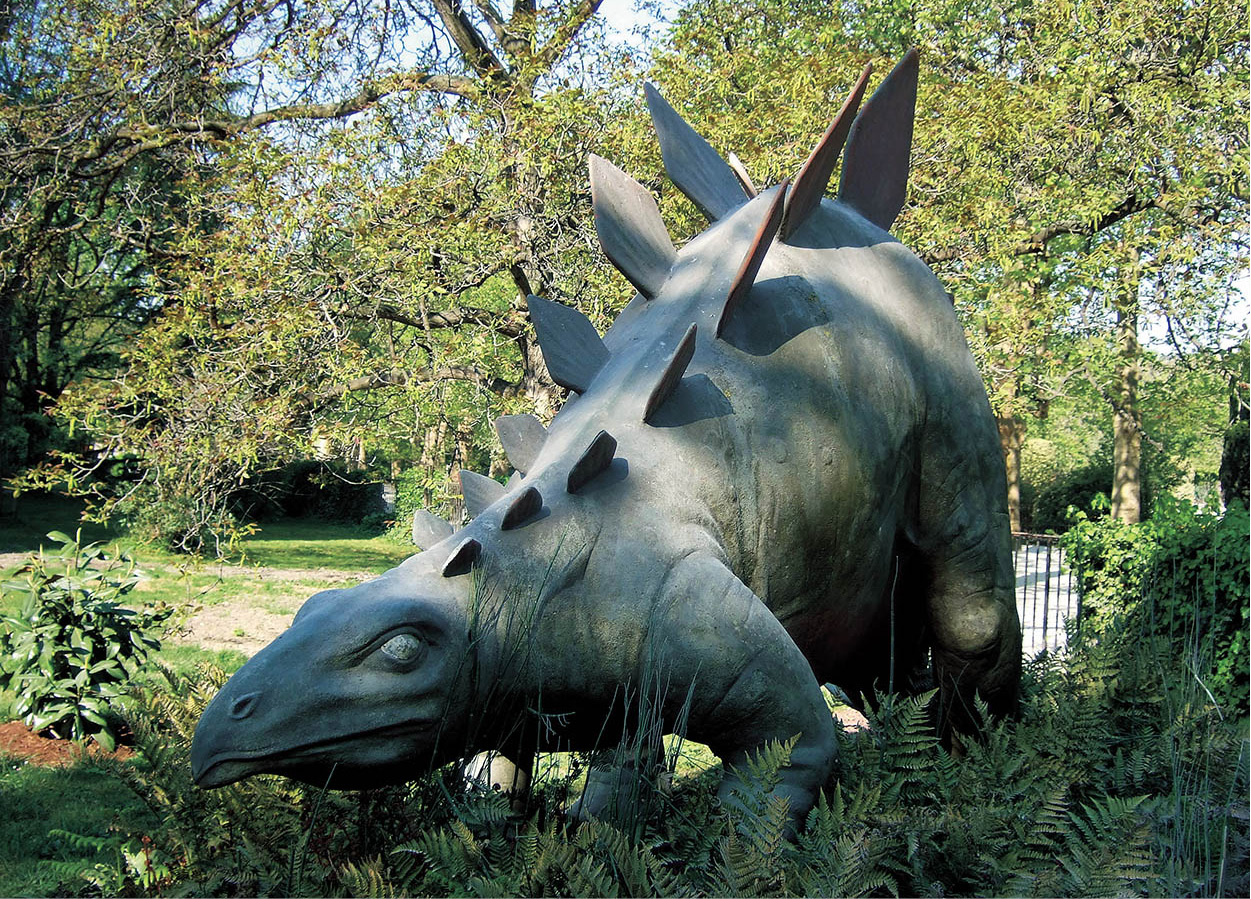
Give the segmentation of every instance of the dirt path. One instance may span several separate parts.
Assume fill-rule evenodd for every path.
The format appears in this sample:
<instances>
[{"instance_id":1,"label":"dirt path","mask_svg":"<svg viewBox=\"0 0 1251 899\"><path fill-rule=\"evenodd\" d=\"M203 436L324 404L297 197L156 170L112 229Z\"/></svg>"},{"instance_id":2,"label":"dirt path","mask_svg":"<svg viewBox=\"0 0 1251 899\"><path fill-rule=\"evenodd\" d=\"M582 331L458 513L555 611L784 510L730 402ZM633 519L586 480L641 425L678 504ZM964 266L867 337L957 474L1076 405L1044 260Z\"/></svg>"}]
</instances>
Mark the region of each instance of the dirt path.
<instances>
[{"instance_id":1,"label":"dirt path","mask_svg":"<svg viewBox=\"0 0 1251 899\"><path fill-rule=\"evenodd\" d=\"M205 606L189 618L170 642L197 645L209 650L236 650L248 656L255 654L288 627L296 611L317 590L352 586L378 576L374 573L321 568L311 569L293 569L215 565L205 571L226 580L241 577L280 588L285 584L291 586L285 605L291 609L290 613L274 612L243 600L229 600ZM308 585L311 580L318 586L311 590Z\"/></svg>"}]
</instances>

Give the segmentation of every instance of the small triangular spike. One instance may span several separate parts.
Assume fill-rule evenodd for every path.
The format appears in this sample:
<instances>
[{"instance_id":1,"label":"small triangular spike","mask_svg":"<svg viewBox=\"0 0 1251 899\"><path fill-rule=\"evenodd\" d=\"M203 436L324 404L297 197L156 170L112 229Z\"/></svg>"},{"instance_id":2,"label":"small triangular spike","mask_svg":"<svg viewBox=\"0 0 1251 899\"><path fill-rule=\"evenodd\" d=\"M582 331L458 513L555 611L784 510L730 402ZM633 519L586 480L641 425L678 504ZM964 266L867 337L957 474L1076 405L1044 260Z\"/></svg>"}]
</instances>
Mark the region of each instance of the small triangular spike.
<instances>
[{"instance_id":1,"label":"small triangular spike","mask_svg":"<svg viewBox=\"0 0 1251 899\"><path fill-rule=\"evenodd\" d=\"M453 577L468 573L474 564L481 556L481 545L476 539L466 538L455 549L444 564L441 572L444 577Z\"/></svg>"},{"instance_id":2,"label":"small triangular spike","mask_svg":"<svg viewBox=\"0 0 1251 899\"><path fill-rule=\"evenodd\" d=\"M501 530L510 530L520 526L539 513L542 508L543 503L541 495L537 488L532 486L526 488L512 500L505 514L501 524Z\"/></svg>"},{"instance_id":3,"label":"small triangular spike","mask_svg":"<svg viewBox=\"0 0 1251 899\"><path fill-rule=\"evenodd\" d=\"M523 473L520 471L514 471L506 481L504 486L506 492L510 492L523 480Z\"/></svg>"},{"instance_id":4,"label":"small triangular spike","mask_svg":"<svg viewBox=\"0 0 1251 899\"><path fill-rule=\"evenodd\" d=\"M584 393L598 372L608 360L610 354L592 323L577 309L530 294L527 299L530 316L550 375L557 384L578 393Z\"/></svg>"},{"instance_id":5,"label":"small triangular spike","mask_svg":"<svg viewBox=\"0 0 1251 899\"><path fill-rule=\"evenodd\" d=\"M749 293L767 252L780 226L789 183L784 181L779 187L768 208L763 221L736 274L717 325L716 336L720 337L729 318Z\"/></svg>"},{"instance_id":6,"label":"small triangular spike","mask_svg":"<svg viewBox=\"0 0 1251 899\"><path fill-rule=\"evenodd\" d=\"M607 160L591 153L589 157L590 180L596 232L606 256L642 295L650 299L658 294L676 258L676 252L654 199L644 187Z\"/></svg>"},{"instance_id":7,"label":"small triangular spike","mask_svg":"<svg viewBox=\"0 0 1251 899\"><path fill-rule=\"evenodd\" d=\"M745 166L732 151L728 158L728 164L738 179L744 191L748 198L753 198L758 195L758 191L753 182Z\"/></svg>"},{"instance_id":8,"label":"small triangular spike","mask_svg":"<svg viewBox=\"0 0 1251 899\"><path fill-rule=\"evenodd\" d=\"M527 414L504 415L495 420L494 427L510 463L522 474L527 473L544 444L547 434L546 429L535 416Z\"/></svg>"},{"instance_id":9,"label":"small triangular spike","mask_svg":"<svg viewBox=\"0 0 1251 899\"><path fill-rule=\"evenodd\" d=\"M423 509L419 509L414 513L412 530L413 544L424 550L428 549L451 536L454 532L453 526L443 519Z\"/></svg>"},{"instance_id":10,"label":"small triangular spike","mask_svg":"<svg viewBox=\"0 0 1251 899\"><path fill-rule=\"evenodd\" d=\"M742 204L746 196L738 179L731 168L711 146L677 113L651 84L644 85L646 98L659 141L666 171L672 181L700 210L710 221L722 218L732 209Z\"/></svg>"},{"instance_id":11,"label":"small triangular spike","mask_svg":"<svg viewBox=\"0 0 1251 899\"><path fill-rule=\"evenodd\" d=\"M652 390L645 407L643 417L644 422L649 422L652 416L678 386L694 353L697 329L696 323L691 323L673 354L666 364L663 374Z\"/></svg>"},{"instance_id":12,"label":"small triangular spike","mask_svg":"<svg viewBox=\"0 0 1251 899\"><path fill-rule=\"evenodd\" d=\"M465 506L471 518L476 517L492 504L503 496L505 492L505 487L492 478L467 470L460 470L460 477L461 487Z\"/></svg>"},{"instance_id":13,"label":"small triangular spike","mask_svg":"<svg viewBox=\"0 0 1251 899\"><path fill-rule=\"evenodd\" d=\"M842 107L795 179L787 198L780 234L783 241L787 240L803 223L820 202L824 194L862 99L872 67L869 63L864 68Z\"/></svg>"},{"instance_id":14,"label":"small triangular spike","mask_svg":"<svg viewBox=\"0 0 1251 899\"><path fill-rule=\"evenodd\" d=\"M612 462L617 442L607 431L601 430L571 469L567 481L567 491L572 494L577 492L597 475L607 469Z\"/></svg>"},{"instance_id":15,"label":"small triangular spike","mask_svg":"<svg viewBox=\"0 0 1251 899\"><path fill-rule=\"evenodd\" d=\"M914 118L919 64L916 48L907 53L880 85L856 118L847 142L839 190L839 199L851 205L870 221L884 229L890 229L905 201Z\"/></svg>"}]
</instances>

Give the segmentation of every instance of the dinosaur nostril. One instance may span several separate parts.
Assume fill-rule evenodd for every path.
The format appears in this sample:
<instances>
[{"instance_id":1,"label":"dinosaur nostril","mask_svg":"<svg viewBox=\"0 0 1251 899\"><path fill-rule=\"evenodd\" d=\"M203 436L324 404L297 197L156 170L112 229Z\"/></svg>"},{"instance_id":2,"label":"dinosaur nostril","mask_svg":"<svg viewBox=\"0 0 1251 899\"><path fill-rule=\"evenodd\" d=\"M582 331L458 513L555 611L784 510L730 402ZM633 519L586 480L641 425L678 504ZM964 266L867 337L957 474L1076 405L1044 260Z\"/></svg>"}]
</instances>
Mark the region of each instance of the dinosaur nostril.
<instances>
[{"instance_id":1,"label":"dinosaur nostril","mask_svg":"<svg viewBox=\"0 0 1251 899\"><path fill-rule=\"evenodd\" d=\"M242 695L232 704L229 713L230 718L237 720L248 717L254 709L260 694L255 692Z\"/></svg>"}]
</instances>

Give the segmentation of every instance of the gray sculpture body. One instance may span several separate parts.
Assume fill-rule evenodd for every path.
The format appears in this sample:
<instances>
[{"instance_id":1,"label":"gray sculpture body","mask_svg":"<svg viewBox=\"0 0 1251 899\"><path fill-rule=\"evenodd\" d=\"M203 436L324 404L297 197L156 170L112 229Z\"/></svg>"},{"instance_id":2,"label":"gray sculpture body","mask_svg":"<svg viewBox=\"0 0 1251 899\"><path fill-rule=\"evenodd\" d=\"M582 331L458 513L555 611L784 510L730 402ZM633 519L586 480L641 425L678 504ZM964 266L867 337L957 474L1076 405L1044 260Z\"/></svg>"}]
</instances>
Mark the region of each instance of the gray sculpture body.
<instances>
[{"instance_id":1,"label":"gray sculpture body","mask_svg":"<svg viewBox=\"0 0 1251 899\"><path fill-rule=\"evenodd\" d=\"M204 713L191 754L198 783L214 787L260 772L277 772L319 784L355 788L411 779L432 767L490 748L522 760L538 746L603 747L638 725L629 707L646 694L664 729L679 725L733 766L768 741L799 737L776 790L802 816L829 775L835 749L833 724L818 685L832 681L852 696L906 683L931 650L945 724L957 723L978 692L1000 713L1015 707L1020 663L1002 460L988 401L947 295L929 269L886 232L903 202L916 86L916 57L909 53L854 120L868 70L795 183L756 193L651 90L649 98L670 177L712 219L711 227L677 252L647 191L602 159L590 160L596 225L606 253L640 292L602 339L574 309L531 297L530 312L553 379L575 393L547 429L530 417L508 416L496 425L517 472L507 486L466 472L461 476L473 520L461 531L427 518L427 549L374 581L310 598L288 630L238 672ZM846 149L838 201L821 198L844 141Z\"/></svg>"}]
</instances>

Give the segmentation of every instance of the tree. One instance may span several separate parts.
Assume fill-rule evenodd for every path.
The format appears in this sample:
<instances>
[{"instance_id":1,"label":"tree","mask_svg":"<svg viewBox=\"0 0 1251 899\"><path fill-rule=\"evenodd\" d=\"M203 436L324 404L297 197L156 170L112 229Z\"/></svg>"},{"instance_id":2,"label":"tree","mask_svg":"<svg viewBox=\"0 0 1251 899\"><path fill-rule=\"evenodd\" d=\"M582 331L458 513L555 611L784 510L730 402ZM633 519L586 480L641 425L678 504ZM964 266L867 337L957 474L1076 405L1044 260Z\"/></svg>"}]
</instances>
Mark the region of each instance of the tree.
<instances>
[{"instance_id":1,"label":"tree","mask_svg":"<svg viewBox=\"0 0 1251 899\"><path fill-rule=\"evenodd\" d=\"M144 286L181 216L188 185L196 176L194 160L171 144L144 148L138 135L127 136L128 119L145 120L154 112L176 116L219 103L221 92L202 79L192 36L182 29L166 27L134 10L102 15L98 4L51 5L34 0L8 0L0 15L0 308L0 482L46 451L53 437L47 410L71 381L111 371L122 343L153 314ZM107 38L109 28L125 25L124 37Z\"/></svg>"},{"instance_id":2,"label":"tree","mask_svg":"<svg viewBox=\"0 0 1251 899\"><path fill-rule=\"evenodd\" d=\"M620 283L591 257L584 168L586 152L611 132L615 109L596 77L617 59L593 23L599 0L564 0L544 7L522 0L505 16L486 0L409 0L401 4L326 1L307 4L151 4L147 11L171 30L193 34L203 75L225 99L185 113L159 106L160 119L127 117L131 96L124 85L108 97L110 154L119 159L178 147L196 160L201 172L181 222L144 287L153 319L133 337L119 373L109 380L79 384L57 404L60 417L93 435L93 451L46 465L39 476L81 482L94 460L130 453L141 457L139 481L102 495L101 514L181 507L167 531L187 548L228 527L227 495L257 471L333 443L393 457L422 454L439 472L488 442L483 413L522 405L550 412L556 394L528 331L523 297L531 291L581 299L603 314L601 297ZM124 70L145 57L123 55L111 44L91 58L95 66ZM90 155L89 140L71 135L61 150ZM66 26L66 41L84 41L83 29Z\"/></svg>"}]
</instances>

